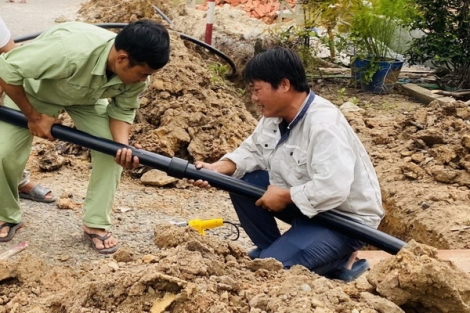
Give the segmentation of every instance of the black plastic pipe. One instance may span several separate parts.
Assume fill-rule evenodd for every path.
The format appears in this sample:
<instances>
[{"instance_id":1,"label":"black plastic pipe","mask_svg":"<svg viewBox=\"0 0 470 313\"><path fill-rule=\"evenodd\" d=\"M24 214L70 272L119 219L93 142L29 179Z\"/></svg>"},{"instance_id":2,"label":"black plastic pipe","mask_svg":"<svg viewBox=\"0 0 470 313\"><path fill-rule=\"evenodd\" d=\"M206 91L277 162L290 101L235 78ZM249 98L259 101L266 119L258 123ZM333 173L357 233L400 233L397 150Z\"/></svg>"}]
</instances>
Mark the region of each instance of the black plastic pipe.
<instances>
[{"instance_id":1,"label":"black plastic pipe","mask_svg":"<svg viewBox=\"0 0 470 313\"><path fill-rule=\"evenodd\" d=\"M198 45L208 50L212 53L219 56L227 62L231 68L231 72L225 76L229 79L234 77L236 73L236 65L229 57L219 50L197 39L182 33L178 33L181 39L189 41ZM115 28L120 29L124 28L129 23L98 23L92 25L98 26L102 28L109 29ZM31 40L39 36L43 32L34 33L17 37L12 40L16 43L18 43L26 41ZM153 8L156 9L156 7Z\"/></svg>"},{"instance_id":2,"label":"black plastic pipe","mask_svg":"<svg viewBox=\"0 0 470 313\"><path fill-rule=\"evenodd\" d=\"M205 169L198 169L187 161L176 157L170 158L154 153L128 146L109 140L97 137L75 129L58 124L53 124L51 131L52 135L56 138L107 154L114 156L119 148L128 148L132 149L134 155L138 157L141 164L164 171L169 175L177 178L200 179L208 181L211 186L242 196L253 199L259 199L266 190L257 186L229 176ZM327 211L319 214L313 218L321 223L338 231L362 241L392 254L397 254L406 243L396 238L371 227L367 226L351 220L331 211ZM20 127L27 128L27 121L25 117L21 112L5 107L0 107L0 120L13 124Z\"/></svg>"}]
</instances>

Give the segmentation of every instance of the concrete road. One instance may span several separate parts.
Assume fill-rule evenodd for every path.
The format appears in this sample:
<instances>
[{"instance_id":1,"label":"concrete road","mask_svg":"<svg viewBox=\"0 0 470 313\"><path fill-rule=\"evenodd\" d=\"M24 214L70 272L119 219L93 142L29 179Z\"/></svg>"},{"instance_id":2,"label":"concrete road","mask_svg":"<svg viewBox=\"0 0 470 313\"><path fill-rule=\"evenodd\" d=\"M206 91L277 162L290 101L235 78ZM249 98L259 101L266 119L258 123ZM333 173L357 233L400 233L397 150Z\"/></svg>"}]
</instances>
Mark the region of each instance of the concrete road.
<instances>
[{"instance_id":1,"label":"concrete road","mask_svg":"<svg viewBox=\"0 0 470 313\"><path fill-rule=\"evenodd\" d=\"M0 0L0 14L10 29L14 38L18 36L30 34L42 31L55 24L56 19L63 21L74 21L78 16L78 12L81 3L87 2L87 0L27 0L27 3L20 3L20 0L14 0L14 3L8 2L4 0Z\"/></svg>"}]
</instances>

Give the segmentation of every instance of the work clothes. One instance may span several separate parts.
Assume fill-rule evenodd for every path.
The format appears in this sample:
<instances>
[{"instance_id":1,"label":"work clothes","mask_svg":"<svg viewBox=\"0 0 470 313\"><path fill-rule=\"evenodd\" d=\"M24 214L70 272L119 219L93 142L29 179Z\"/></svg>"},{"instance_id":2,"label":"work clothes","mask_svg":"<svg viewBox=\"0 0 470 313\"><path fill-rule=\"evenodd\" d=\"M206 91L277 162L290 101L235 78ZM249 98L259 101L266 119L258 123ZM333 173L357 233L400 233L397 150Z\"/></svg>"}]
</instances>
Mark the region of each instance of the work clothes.
<instances>
[{"instance_id":1,"label":"work clothes","mask_svg":"<svg viewBox=\"0 0 470 313\"><path fill-rule=\"evenodd\" d=\"M23 85L28 96L34 107L48 115L55 116L61 111L63 107L81 105L94 105L101 99L109 99L109 104L106 108L109 117L130 123L134 120L136 110L139 106L138 96L145 89L145 83L140 83L124 85L117 75L108 80L106 70L108 56L114 43L115 33L90 24L74 22L60 24L44 32L35 40L0 56L0 77L6 82L13 85ZM102 100L102 104L108 102Z\"/></svg>"},{"instance_id":2,"label":"work clothes","mask_svg":"<svg viewBox=\"0 0 470 313\"><path fill-rule=\"evenodd\" d=\"M139 106L138 96L145 89L146 83L126 85L116 76L108 79L106 72L108 56L112 48L116 34L89 24L72 22L60 24L44 32L35 40L0 56L0 77L8 83L14 85L23 85L29 100L38 112L57 117L64 110L70 115L76 128L96 136L113 140L109 124L109 118L131 123ZM30 153L32 137L28 130L0 121L0 189L2 193L0 204L0 221L18 223L21 219L17 188ZM92 228L106 229L111 225L110 214L114 197L123 167L114 162L113 156L92 151L92 170L84 206L83 224ZM5 98L5 106L19 110L10 98Z\"/></svg>"},{"instance_id":3,"label":"work clothes","mask_svg":"<svg viewBox=\"0 0 470 313\"><path fill-rule=\"evenodd\" d=\"M268 170L270 184L290 189L291 198L302 214L310 218L321 212L330 210L371 227L377 227L384 215L379 183L372 163L363 145L339 109L329 101L310 92L294 120L288 125L280 118L262 118L253 133L234 151L225 155L221 159L229 159L236 164L236 170L233 176L240 178L247 173L259 170Z\"/></svg>"},{"instance_id":4,"label":"work clothes","mask_svg":"<svg viewBox=\"0 0 470 313\"><path fill-rule=\"evenodd\" d=\"M306 217L296 206L291 206L279 212L271 212L255 205L255 201L242 196L230 194L236 213L243 228L252 241L260 250L259 258L273 258L281 262L286 269L296 265L302 265L320 275L327 275L343 267L354 252L362 248L364 243L318 223L313 219ZM265 188L269 185L268 172L259 170L247 174L241 179L247 182ZM276 222L275 217L292 226L282 236Z\"/></svg>"}]
</instances>

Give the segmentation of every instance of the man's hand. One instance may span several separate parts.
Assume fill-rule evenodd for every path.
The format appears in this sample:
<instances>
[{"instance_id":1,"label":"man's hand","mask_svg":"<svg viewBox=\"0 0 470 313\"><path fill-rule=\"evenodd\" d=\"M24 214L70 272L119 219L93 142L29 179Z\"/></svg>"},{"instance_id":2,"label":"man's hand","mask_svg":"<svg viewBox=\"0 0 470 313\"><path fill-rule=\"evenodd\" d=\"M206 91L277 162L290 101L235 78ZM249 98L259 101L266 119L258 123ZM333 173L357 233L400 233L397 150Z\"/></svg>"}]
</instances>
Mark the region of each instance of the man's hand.
<instances>
[{"instance_id":1,"label":"man's hand","mask_svg":"<svg viewBox=\"0 0 470 313\"><path fill-rule=\"evenodd\" d=\"M261 198L256 201L255 204L256 205L273 212L278 212L282 210L287 206L292 203L293 203L290 194L290 190L272 185L269 185L266 191Z\"/></svg>"},{"instance_id":2,"label":"man's hand","mask_svg":"<svg viewBox=\"0 0 470 313\"><path fill-rule=\"evenodd\" d=\"M139 159L137 156L133 156L132 153L132 149L127 148L123 148L118 150L115 157L115 162L120 165L124 168L129 169L135 168L139 166ZM139 149L143 146L137 144L134 146Z\"/></svg>"},{"instance_id":3,"label":"man's hand","mask_svg":"<svg viewBox=\"0 0 470 313\"><path fill-rule=\"evenodd\" d=\"M213 163L208 163L200 161L196 161L195 164L196 169L200 169L202 168L210 170L217 172L217 166ZM209 183L209 182L199 179L200 180L193 180L191 178L188 182L193 185L200 188L210 188L211 186Z\"/></svg>"},{"instance_id":4,"label":"man's hand","mask_svg":"<svg viewBox=\"0 0 470 313\"><path fill-rule=\"evenodd\" d=\"M51 131L53 124L59 124L62 122L58 119L44 114L39 114L34 118L28 120L28 129L32 135L52 141L57 140L52 136Z\"/></svg>"}]
</instances>

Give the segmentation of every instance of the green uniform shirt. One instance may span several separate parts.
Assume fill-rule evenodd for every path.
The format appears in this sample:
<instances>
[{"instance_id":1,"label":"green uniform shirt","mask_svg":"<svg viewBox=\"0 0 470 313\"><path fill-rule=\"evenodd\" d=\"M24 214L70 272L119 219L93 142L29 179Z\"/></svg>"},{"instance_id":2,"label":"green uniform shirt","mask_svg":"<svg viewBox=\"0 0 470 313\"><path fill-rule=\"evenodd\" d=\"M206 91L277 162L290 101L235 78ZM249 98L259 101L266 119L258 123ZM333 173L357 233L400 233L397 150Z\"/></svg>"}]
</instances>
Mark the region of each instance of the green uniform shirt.
<instances>
[{"instance_id":1,"label":"green uniform shirt","mask_svg":"<svg viewBox=\"0 0 470 313\"><path fill-rule=\"evenodd\" d=\"M109 117L130 123L134 120L136 110L139 106L138 96L146 88L146 83L140 83L125 85L116 75L108 81L106 74L107 59L114 42L116 34L107 30L89 24L76 22L70 22L57 25L44 32L33 41L0 56L0 77L6 82L13 85L23 85L28 97L33 105L37 102L62 106L79 105L95 105L99 99L110 99L107 109Z\"/></svg>"}]
</instances>

